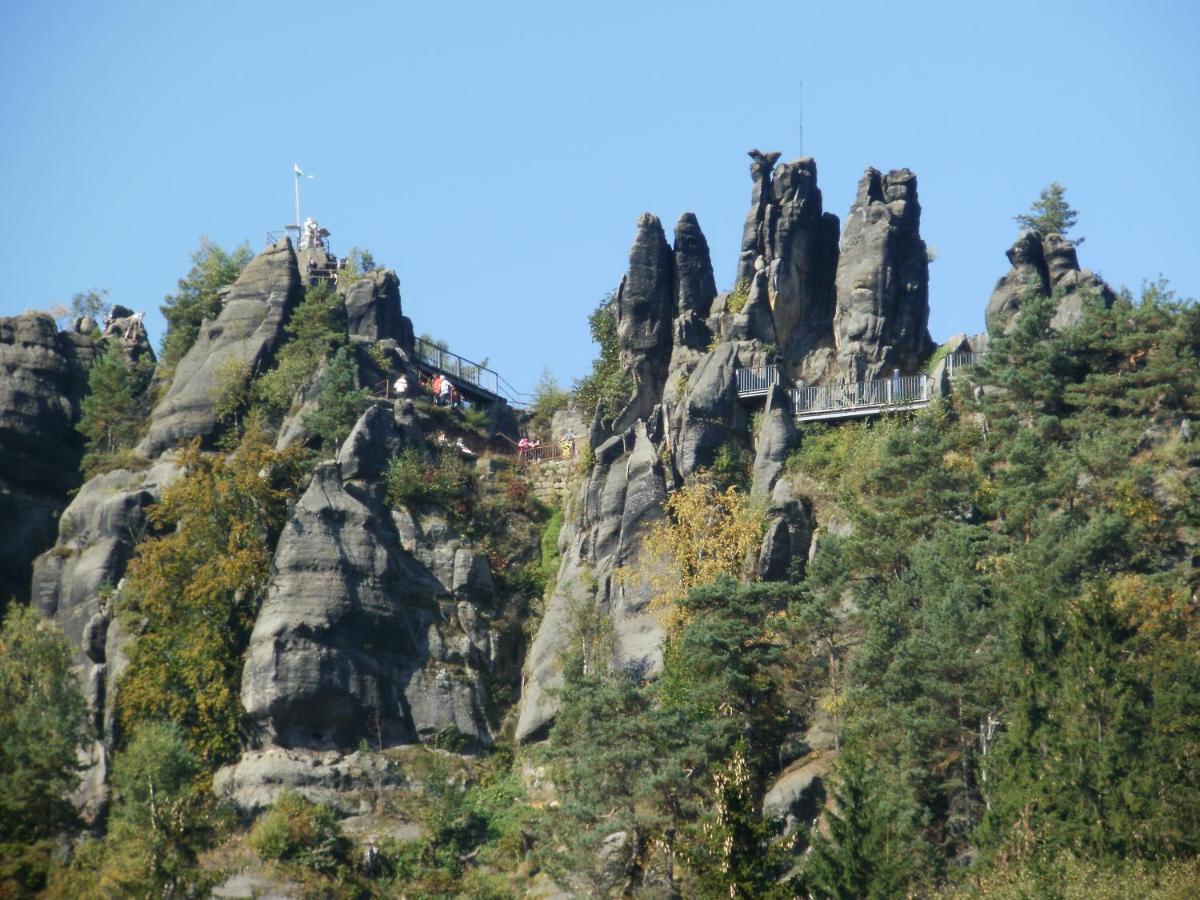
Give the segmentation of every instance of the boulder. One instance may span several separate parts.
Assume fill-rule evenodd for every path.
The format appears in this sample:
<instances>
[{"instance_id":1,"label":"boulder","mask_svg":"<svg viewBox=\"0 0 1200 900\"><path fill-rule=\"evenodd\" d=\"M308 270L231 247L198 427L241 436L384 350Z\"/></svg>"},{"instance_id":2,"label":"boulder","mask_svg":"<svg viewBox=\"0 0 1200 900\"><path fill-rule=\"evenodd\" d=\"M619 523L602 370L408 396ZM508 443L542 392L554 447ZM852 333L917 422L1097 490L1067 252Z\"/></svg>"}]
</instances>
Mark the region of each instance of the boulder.
<instances>
[{"instance_id":1,"label":"boulder","mask_svg":"<svg viewBox=\"0 0 1200 900\"><path fill-rule=\"evenodd\" d=\"M183 440L198 437L208 440L214 436L220 427L214 405L223 380L228 378L231 370L240 369L248 378L267 367L283 335L283 329L291 313L304 294L290 241L285 238L254 258L223 297L223 306L215 321L204 321L196 341L178 364L169 389L152 414L149 432L139 448L149 455L155 455Z\"/></svg>"},{"instance_id":2,"label":"boulder","mask_svg":"<svg viewBox=\"0 0 1200 900\"><path fill-rule=\"evenodd\" d=\"M928 260L926 246L919 233L920 217L916 176L908 169L894 170L885 175L869 167L859 184L857 196L848 214L837 269L837 308L835 320L836 377L849 381L864 381L889 376L894 368L907 375L916 373L935 347L928 333Z\"/></svg>"}]
</instances>

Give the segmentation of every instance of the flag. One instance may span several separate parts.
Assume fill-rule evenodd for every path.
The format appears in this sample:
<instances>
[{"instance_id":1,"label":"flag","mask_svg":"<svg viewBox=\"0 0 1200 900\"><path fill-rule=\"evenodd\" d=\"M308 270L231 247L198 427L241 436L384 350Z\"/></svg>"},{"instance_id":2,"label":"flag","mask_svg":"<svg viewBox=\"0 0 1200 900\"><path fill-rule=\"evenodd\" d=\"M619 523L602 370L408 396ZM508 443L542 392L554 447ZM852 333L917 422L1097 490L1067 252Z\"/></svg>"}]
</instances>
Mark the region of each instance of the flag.
<instances>
[{"instance_id":1,"label":"flag","mask_svg":"<svg viewBox=\"0 0 1200 900\"><path fill-rule=\"evenodd\" d=\"M294 173L297 178L305 177L306 178L311 179L315 177L314 175L308 174L307 175L302 171L298 165L294 163L293 166Z\"/></svg>"}]
</instances>

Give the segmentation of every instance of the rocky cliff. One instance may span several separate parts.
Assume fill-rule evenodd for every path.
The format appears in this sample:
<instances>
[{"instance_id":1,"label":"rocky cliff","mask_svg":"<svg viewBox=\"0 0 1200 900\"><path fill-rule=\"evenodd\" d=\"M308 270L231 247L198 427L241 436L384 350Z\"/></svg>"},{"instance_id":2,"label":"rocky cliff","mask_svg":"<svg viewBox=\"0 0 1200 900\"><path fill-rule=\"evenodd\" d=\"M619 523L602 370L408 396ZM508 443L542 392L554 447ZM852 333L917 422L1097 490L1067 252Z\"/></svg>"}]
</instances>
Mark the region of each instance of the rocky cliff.
<instances>
[{"instance_id":1,"label":"rocky cliff","mask_svg":"<svg viewBox=\"0 0 1200 900\"><path fill-rule=\"evenodd\" d=\"M82 440L74 429L79 417L79 405L87 386L87 372L98 349L94 323L85 318L63 332L49 315L30 312L17 317L0 318L0 523L0 608L11 598L27 600L30 593L30 567L35 556L54 543L58 516L66 504L68 492L80 484L79 467L83 449Z\"/></svg>"}]
</instances>

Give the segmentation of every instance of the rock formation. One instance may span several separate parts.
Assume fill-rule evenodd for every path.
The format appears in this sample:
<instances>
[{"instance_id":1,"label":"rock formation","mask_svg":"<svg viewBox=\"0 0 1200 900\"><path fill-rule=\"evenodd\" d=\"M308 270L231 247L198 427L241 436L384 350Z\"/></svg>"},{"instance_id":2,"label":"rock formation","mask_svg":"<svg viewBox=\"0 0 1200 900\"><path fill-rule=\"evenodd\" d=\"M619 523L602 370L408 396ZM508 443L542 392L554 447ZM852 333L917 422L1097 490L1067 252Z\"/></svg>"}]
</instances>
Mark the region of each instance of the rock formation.
<instances>
[{"instance_id":1,"label":"rock formation","mask_svg":"<svg viewBox=\"0 0 1200 900\"><path fill-rule=\"evenodd\" d=\"M1043 235L1035 230L1025 230L1006 254L1011 264L1010 270L998 280L987 305L988 329L1002 331L1011 325L1025 297L1030 293L1044 297L1057 293L1060 297L1051 325L1057 329L1077 323L1081 317L1085 298L1095 296L1108 306L1116 297L1107 284L1090 270L1080 268L1075 245L1058 234Z\"/></svg>"},{"instance_id":2,"label":"rock formation","mask_svg":"<svg viewBox=\"0 0 1200 900\"><path fill-rule=\"evenodd\" d=\"M755 309L761 295L769 309L775 343L793 373L808 382L820 378L828 367L833 334L839 224L836 215L824 212L814 159L804 158L775 167L780 154L751 151L751 174L754 181L751 206L746 222L738 268L738 282L749 294L747 306ZM744 336L769 340L764 326L757 326Z\"/></svg>"},{"instance_id":3,"label":"rock formation","mask_svg":"<svg viewBox=\"0 0 1200 900\"><path fill-rule=\"evenodd\" d=\"M403 403L394 417L389 403L370 407L345 443L338 461L320 465L279 538L267 594L253 631L242 684L242 700L262 744L315 749L349 748L365 739L386 744L409 742L453 729L476 745L490 743L493 735L480 673L494 662L484 609L493 600L494 588L486 560L465 547L442 518L390 511L380 500L376 486L388 459L412 438Z\"/></svg>"},{"instance_id":4,"label":"rock formation","mask_svg":"<svg viewBox=\"0 0 1200 900\"><path fill-rule=\"evenodd\" d=\"M98 348L90 329L59 331L53 318L43 313L27 313L18 317L0 318L0 524L0 609L12 598L23 600L29 598L31 565L35 556L55 543L56 517L66 504L68 491L79 485L79 467L83 446L75 427L79 417L79 404L86 391L88 370ZM76 327L85 328L88 321L80 321Z\"/></svg>"},{"instance_id":5,"label":"rock formation","mask_svg":"<svg viewBox=\"0 0 1200 900\"><path fill-rule=\"evenodd\" d=\"M582 490L575 517L564 528L560 538L563 559L553 593L529 653L516 736L519 741L542 737L557 709L555 690L562 683L562 657L569 649L573 617L587 605L598 609L612 618L617 646L615 664L651 673L661 666L662 627L648 609L650 594L645 584L615 577L618 569L636 561L649 526L662 519L667 487L657 450L643 421L628 432L612 437L594 450L596 462Z\"/></svg>"},{"instance_id":6,"label":"rock formation","mask_svg":"<svg viewBox=\"0 0 1200 900\"><path fill-rule=\"evenodd\" d=\"M215 321L203 323L195 343L179 363L168 391L153 413L148 434L140 448L151 457L183 440L195 437L211 438L220 427L214 405L223 381L229 379L231 370L241 369L247 379L267 366L293 308L300 302L303 291L291 242L285 239L272 245L252 260L223 298L222 309Z\"/></svg>"},{"instance_id":7,"label":"rock formation","mask_svg":"<svg viewBox=\"0 0 1200 900\"><path fill-rule=\"evenodd\" d=\"M935 347L928 333L928 260L926 246L919 233L920 215L916 176L906 168L883 175L875 168L868 168L859 184L857 196L846 221L837 268L837 309L835 323L838 375L848 381L866 381L889 375L894 368L908 375L917 372Z\"/></svg>"},{"instance_id":8,"label":"rock formation","mask_svg":"<svg viewBox=\"0 0 1200 900\"><path fill-rule=\"evenodd\" d=\"M629 255L629 269L619 285L615 301L621 363L634 379L634 392L627 407L618 417L614 427L620 431L648 415L661 396L670 357L676 284L673 252L666 240L660 220L652 214L646 213L639 217L637 234Z\"/></svg>"},{"instance_id":9,"label":"rock formation","mask_svg":"<svg viewBox=\"0 0 1200 900\"><path fill-rule=\"evenodd\" d=\"M372 341L388 339L394 340L402 348L411 349L413 342L413 329L411 321L402 314L399 280L394 271L376 269L351 284L344 292L350 336Z\"/></svg>"}]
</instances>

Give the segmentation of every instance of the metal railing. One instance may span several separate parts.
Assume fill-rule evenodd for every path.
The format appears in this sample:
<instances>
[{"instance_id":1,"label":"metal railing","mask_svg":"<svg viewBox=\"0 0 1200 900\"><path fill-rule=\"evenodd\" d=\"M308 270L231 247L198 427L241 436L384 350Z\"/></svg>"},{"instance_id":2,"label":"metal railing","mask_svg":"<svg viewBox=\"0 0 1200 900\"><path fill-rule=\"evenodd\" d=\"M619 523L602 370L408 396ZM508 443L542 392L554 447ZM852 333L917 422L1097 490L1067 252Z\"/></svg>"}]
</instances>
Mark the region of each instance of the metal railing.
<instances>
[{"instance_id":1,"label":"metal railing","mask_svg":"<svg viewBox=\"0 0 1200 900\"><path fill-rule=\"evenodd\" d=\"M971 367L976 365L981 362L985 354L978 352L956 352L947 355L946 360L947 371L951 374L958 369Z\"/></svg>"},{"instance_id":2,"label":"metal railing","mask_svg":"<svg viewBox=\"0 0 1200 900\"><path fill-rule=\"evenodd\" d=\"M534 463L558 460L570 460L577 456L576 442L551 442L533 447L529 447L518 451L519 458L522 462Z\"/></svg>"},{"instance_id":3,"label":"metal railing","mask_svg":"<svg viewBox=\"0 0 1200 900\"><path fill-rule=\"evenodd\" d=\"M765 395L770 387L781 383L777 365L771 364L763 367L751 368L740 368L736 370L737 386L738 395L741 397Z\"/></svg>"},{"instance_id":4,"label":"metal railing","mask_svg":"<svg viewBox=\"0 0 1200 900\"><path fill-rule=\"evenodd\" d=\"M426 365L497 396L504 396L501 390L500 377L497 372L471 361L437 345L417 337L414 341L414 356Z\"/></svg>"},{"instance_id":5,"label":"metal railing","mask_svg":"<svg viewBox=\"0 0 1200 900\"><path fill-rule=\"evenodd\" d=\"M928 404L933 394L933 379L926 375L903 376L896 374L889 378L853 383L832 384L792 389L791 394L797 420L849 417L920 408ZM774 365L756 368L743 368L736 371L738 395L743 398L764 396L771 385L780 383L780 373ZM947 372L952 375L959 370L977 365L983 358L983 353L961 352L946 356Z\"/></svg>"},{"instance_id":6,"label":"metal railing","mask_svg":"<svg viewBox=\"0 0 1200 900\"><path fill-rule=\"evenodd\" d=\"M914 375L845 384L836 384L794 389L792 397L797 418L836 417L841 414L914 408L927 403L931 394L931 379L923 375Z\"/></svg>"}]
</instances>

